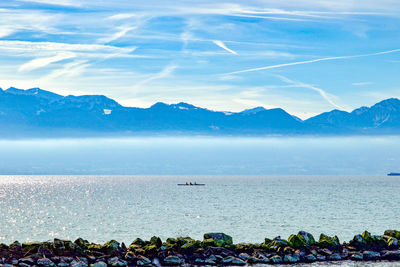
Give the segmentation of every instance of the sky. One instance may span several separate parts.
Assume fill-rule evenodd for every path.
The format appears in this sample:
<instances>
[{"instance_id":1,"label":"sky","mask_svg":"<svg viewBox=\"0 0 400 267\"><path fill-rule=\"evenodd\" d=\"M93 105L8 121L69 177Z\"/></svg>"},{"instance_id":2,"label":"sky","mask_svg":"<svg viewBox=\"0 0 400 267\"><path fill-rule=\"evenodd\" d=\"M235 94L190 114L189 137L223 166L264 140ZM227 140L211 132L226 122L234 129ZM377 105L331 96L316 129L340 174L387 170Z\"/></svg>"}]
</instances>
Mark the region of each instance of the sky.
<instances>
[{"instance_id":1,"label":"sky","mask_svg":"<svg viewBox=\"0 0 400 267\"><path fill-rule=\"evenodd\" d=\"M141 1L119 0L12 0L0 2L0 87L5 89L11 86L24 89L38 87L64 95L103 94L126 106L148 107L157 102L175 103L186 102L213 110L226 111L238 111L259 106L270 108L280 107L292 114L304 119L332 109L350 110L363 106L370 106L384 99L400 96L400 2L395 0L335 0L293 0L281 1L273 0L199 1L179 0L171 1L151 0Z\"/></svg>"}]
</instances>

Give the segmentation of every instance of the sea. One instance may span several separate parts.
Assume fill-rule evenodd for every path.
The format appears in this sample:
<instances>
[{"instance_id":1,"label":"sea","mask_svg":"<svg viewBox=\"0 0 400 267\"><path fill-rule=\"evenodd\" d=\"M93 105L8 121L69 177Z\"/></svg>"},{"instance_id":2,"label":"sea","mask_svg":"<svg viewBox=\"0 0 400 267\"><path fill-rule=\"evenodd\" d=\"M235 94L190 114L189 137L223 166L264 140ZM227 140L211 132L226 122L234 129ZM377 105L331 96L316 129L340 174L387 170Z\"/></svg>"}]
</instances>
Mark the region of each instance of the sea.
<instances>
[{"instance_id":1,"label":"sea","mask_svg":"<svg viewBox=\"0 0 400 267\"><path fill-rule=\"evenodd\" d=\"M247 242L262 243L264 238L286 237L301 230L309 232L317 239L321 233L338 236L341 242L351 240L355 234L359 234L366 230L374 234L382 234L387 229L400 229L399 213L400 207L400 177L386 176L388 172L400 171L400 137L290 138L273 137L263 138L211 138L207 137L187 138L141 138L120 139L0 140L0 243L43 241L59 238L73 240L80 237L96 243L101 243L114 239L129 245L137 237L148 240L153 236L159 236L163 241L169 237L188 236L201 240L206 232L223 232L232 236L234 243ZM378 264L344 262L340 266L374 266ZM177 186L187 182L205 183L205 186ZM378 263L382 266L397 266L393 263Z\"/></svg>"}]
</instances>

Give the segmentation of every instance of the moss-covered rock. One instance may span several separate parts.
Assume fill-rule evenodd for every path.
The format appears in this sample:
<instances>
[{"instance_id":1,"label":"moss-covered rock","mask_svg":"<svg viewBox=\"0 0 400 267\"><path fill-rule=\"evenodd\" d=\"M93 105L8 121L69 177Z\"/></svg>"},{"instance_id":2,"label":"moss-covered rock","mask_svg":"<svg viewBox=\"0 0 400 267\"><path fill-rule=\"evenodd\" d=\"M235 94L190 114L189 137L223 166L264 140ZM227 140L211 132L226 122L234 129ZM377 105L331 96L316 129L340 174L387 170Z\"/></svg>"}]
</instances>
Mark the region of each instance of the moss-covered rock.
<instances>
[{"instance_id":1,"label":"moss-covered rock","mask_svg":"<svg viewBox=\"0 0 400 267\"><path fill-rule=\"evenodd\" d=\"M85 240L81 238L79 238L75 240L74 243L74 244L78 246L83 250L88 249L86 248L90 245L89 241Z\"/></svg>"},{"instance_id":2,"label":"moss-covered rock","mask_svg":"<svg viewBox=\"0 0 400 267\"><path fill-rule=\"evenodd\" d=\"M102 246L101 250L107 253L117 253L120 249L120 243L115 240L112 240L107 242Z\"/></svg>"},{"instance_id":3,"label":"moss-covered rock","mask_svg":"<svg viewBox=\"0 0 400 267\"><path fill-rule=\"evenodd\" d=\"M384 233L384 235L390 236L396 238L398 240L400 240L400 231L394 230L386 230Z\"/></svg>"},{"instance_id":4,"label":"moss-covered rock","mask_svg":"<svg viewBox=\"0 0 400 267\"><path fill-rule=\"evenodd\" d=\"M292 234L292 235L289 236L288 241L291 247L294 248L300 248L304 246L304 244L297 235Z\"/></svg>"},{"instance_id":5,"label":"moss-covered rock","mask_svg":"<svg viewBox=\"0 0 400 267\"><path fill-rule=\"evenodd\" d=\"M148 245L144 246L145 255L149 256L150 255L155 255L153 254L157 253L158 249L156 245Z\"/></svg>"},{"instance_id":6,"label":"moss-covered rock","mask_svg":"<svg viewBox=\"0 0 400 267\"><path fill-rule=\"evenodd\" d=\"M88 250L93 251L101 251L102 247L102 245L93 243L92 243L88 246Z\"/></svg>"},{"instance_id":7,"label":"moss-covered rock","mask_svg":"<svg viewBox=\"0 0 400 267\"><path fill-rule=\"evenodd\" d=\"M320 236L319 241L317 245L321 248L337 249L341 247L338 236L330 237L322 233Z\"/></svg>"},{"instance_id":8,"label":"moss-covered rock","mask_svg":"<svg viewBox=\"0 0 400 267\"><path fill-rule=\"evenodd\" d=\"M209 239L213 239L216 246L220 247L224 247L227 245L233 245L232 237L223 233L208 233L204 234L204 240Z\"/></svg>"},{"instance_id":9,"label":"moss-covered rock","mask_svg":"<svg viewBox=\"0 0 400 267\"><path fill-rule=\"evenodd\" d=\"M24 243L22 244L22 248L25 254L26 253L30 253L31 254L36 253L40 250L38 249L44 244L41 242L27 242L29 243Z\"/></svg>"},{"instance_id":10,"label":"moss-covered rock","mask_svg":"<svg viewBox=\"0 0 400 267\"><path fill-rule=\"evenodd\" d=\"M142 239L138 238L137 238L130 244L132 245L136 245L138 247L142 247L146 244L145 243Z\"/></svg>"},{"instance_id":11,"label":"moss-covered rock","mask_svg":"<svg viewBox=\"0 0 400 267\"><path fill-rule=\"evenodd\" d=\"M154 245L158 248L160 248L162 246L162 242L160 238L155 236L153 236L150 240L150 244L153 245Z\"/></svg>"},{"instance_id":12,"label":"moss-covered rock","mask_svg":"<svg viewBox=\"0 0 400 267\"><path fill-rule=\"evenodd\" d=\"M208 238L209 239L205 239L202 241L202 245L204 248L216 246L215 241L214 243L214 239Z\"/></svg>"},{"instance_id":13,"label":"moss-covered rock","mask_svg":"<svg viewBox=\"0 0 400 267\"><path fill-rule=\"evenodd\" d=\"M201 241L191 240L193 241L191 241L187 243L182 246L181 245L181 249L182 251L186 251L190 250L193 251L202 247L202 245Z\"/></svg>"}]
</instances>

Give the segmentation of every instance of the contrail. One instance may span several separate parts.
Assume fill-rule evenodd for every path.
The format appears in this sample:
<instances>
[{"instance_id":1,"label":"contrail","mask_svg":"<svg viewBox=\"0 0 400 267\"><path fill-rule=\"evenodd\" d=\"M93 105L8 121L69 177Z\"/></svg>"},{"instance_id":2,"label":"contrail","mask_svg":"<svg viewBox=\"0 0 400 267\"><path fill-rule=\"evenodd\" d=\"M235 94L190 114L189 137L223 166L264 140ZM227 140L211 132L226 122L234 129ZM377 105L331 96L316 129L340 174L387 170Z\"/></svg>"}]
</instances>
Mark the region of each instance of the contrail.
<instances>
[{"instance_id":1,"label":"contrail","mask_svg":"<svg viewBox=\"0 0 400 267\"><path fill-rule=\"evenodd\" d=\"M322 58L311 60L295 62L273 65L262 67L243 70L227 73L223 74L225 75L236 74L250 72L279 68L296 65L306 64L324 61L336 60L345 59L356 58L374 56L393 53L398 52L400 52L400 49L395 49L393 50L386 51L380 52L367 54L363 54L350 56L346 56L330 57Z\"/></svg>"},{"instance_id":2,"label":"contrail","mask_svg":"<svg viewBox=\"0 0 400 267\"><path fill-rule=\"evenodd\" d=\"M330 104L336 108L340 110L345 110L345 108L335 103L327 93L322 89L306 83L293 81L286 77L281 75L276 75L276 77L289 84L291 84L298 87L301 87L310 89L319 93L323 99L324 99Z\"/></svg>"},{"instance_id":3,"label":"contrail","mask_svg":"<svg viewBox=\"0 0 400 267\"><path fill-rule=\"evenodd\" d=\"M238 54L237 52L230 49L221 41L217 40L214 40L213 43L225 50L235 55L239 55Z\"/></svg>"}]
</instances>

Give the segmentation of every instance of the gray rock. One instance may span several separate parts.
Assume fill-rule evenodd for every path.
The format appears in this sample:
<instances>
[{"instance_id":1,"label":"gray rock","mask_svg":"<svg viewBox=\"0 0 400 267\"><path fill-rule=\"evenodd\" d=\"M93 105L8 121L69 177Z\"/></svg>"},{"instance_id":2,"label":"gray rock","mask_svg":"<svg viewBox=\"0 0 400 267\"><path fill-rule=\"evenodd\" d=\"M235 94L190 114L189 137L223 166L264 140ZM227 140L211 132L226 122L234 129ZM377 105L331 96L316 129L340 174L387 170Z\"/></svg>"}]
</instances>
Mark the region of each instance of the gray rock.
<instances>
[{"instance_id":1,"label":"gray rock","mask_svg":"<svg viewBox=\"0 0 400 267\"><path fill-rule=\"evenodd\" d=\"M249 260L251 258L250 255L249 255L246 253L240 253L238 256L239 258L245 261Z\"/></svg>"},{"instance_id":2,"label":"gray rock","mask_svg":"<svg viewBox=\"0 0 400 267\"><path fill-rule=\"evenodd\" d=\"M271 263L276 264L280 264L284 261L282 259L279 255L275 255L270 258Z\"/></svg>"},{"instance_id":3,"label":"gray rock","mask_svg":"<svg viewBox=\"0 0 400 267\"><path fill-rule=\"evenodd\" d=\"M65 263L70 263L74 260L73 259L72 257L61 257L61 260L67 262Z\"/></svg>"},{"instance_id":4,"label":"gray rock","mask_svg":"<svg viewBox=\"0 0 400 267\"><path fill-rule=\"evenodd\" d=\"M107 267L107 264L106 263L102 261L99 261L95 263L90 265L92 267Z\"/></svg>"},{"instance_id":5,"label":"gray rock","mask_svg":"<svg viewBox=\"0 0 400 267\"><path fill-rule=\"evenodd\" d=\"M119 257L113 257L108 259L108 265L112 266L113 267L117 267L126 266L128 263L127 262L123 260L118 258Z\"/></svg>"},{"instance_id":6,"label":"gray rock","mask_svg":"<svg viewBox=\"0 0 400 267\"><path fill-rule=\"evenodd\" d=\"M381 257L386 260L400 260L400 250L396 250L398 251L386 251L383 253L382 253Z\"/></svg>"},{"instance_id":7,"label":"gray rock","mask_svg":"<svg viewBox=\"0 0 400 267\"><path fill-rule=\"evenodd\" d=\"M212 261L217 261L217 259L215 255L210 255L208 259Z\"/></svg>"},{"instance_id":8,"label":"gray rock","mask_svg":"<svg viewBox=\"0 0 400 267\"><path fill-rule=\"evenodd\" d=\"M165 265L174 266L178 266L183 264L184 262L185 261L177 256L169 256L165 258L164 257L164 261L163 259Z\"/></svg>"},{"instance_id":9,"label":"gray rock","mask_svg":"<svg viewBox=\"0 0 400 267\"><path fill-rule=\"evenodd\" d=\"M195 262L194 263L199 265L203 265L205 262L206 261L200 258L196 258Z\"/></svg>"},{"instance_id":10,"label":"gray rock","mask_svg":"<svg viewBox=\"0 0 400 267\"><path fill-rule=\"evenodd\" d=\"M234 265L241 266L246 265L246 262L241 259L231 256L227 256L229 257L226 257L222 259L222 263L226 265Z\"/></svg>"},{"instance_id":11,"label":"gray rock","mask_svg":"<svg viewBox=\"0 0 400 267\"><path fill-rule=\"evenodd\" d=\"M308 263L312 263L316 261L317 261L317 259L314 255L310 254L308 256L307 254L304 258L304 261Z\"/></svg>"},{"instance_id":12,"label":"gray rock","mask_svg":"<svg viewBox=\"0 0 400 267\"><path fill-rule=\"evenodd\" d=\"M70 264L65 262L66 261L61 260L57 265L59 267L66 267L70 266Z\"/></svg>"},{"instance_id":13,"label":"gray rock","mask_svg":"<svg viewBox=\"0 0 400 267\"><path fill-rule=\"evenodd\" d=\"M293 255L285 255L283 261L285 263L296 263L300 261L300 257Z\"/></svg>"},{"instance_id":14,"label":"gray rock","mask_svg":"<svg viewBox=\"0 0 400 267\"><path fill-rule=\"evenodd\" d=\"M31 258L21 258L20 260L19 258L19 263L23 263L31 265L34 265L35 263L35 261Z\"/></svg>"},{"instance_id":15,"label":"gray rock","mask_svg":"<svg viewBox=\"0 0 400 267\"><path fill-rule=\"evenodd\" d=\"M52 267L56 265L49 259L47 258L42 258L37 260L37 265L47 267Z\"/></svg>"},{"instance_id":16,"label":"gray rock","mask_svg":"<svg viewBox=\"0 0 400 267\"><path fill-rule=\"evenodd\" d=\"M339 261L341 260L341 256L337 253L333 254L329 256L328 255L328 260L333 261Z\"/></svg>"},{"instance_id":17,"label":"gray rock","mask_svg":"<svg viewBox=\"0 0 400 267\"><path fill-rule=\"evenodd\" d=\"M73 260L70 264L71 267L88 267L88 264L86 262L82 261Z\"/></svg>"},{"instance_id":18,"label":"gray rock","mask_svg":"<svg viewBox=\"0 0 400 267\"><path fill-rule=\"evenodd\" d=\"M364 251L363 254L363 259L366 260L379 260L380 258L380 254L379 252L369 251Z\"/></svg>"},{"instance_id":19,"label":"gray rock","mask_svg":"<svg viewBox=\"0 0 400 267\"><path fill-rule=\"evenodd\" d=\"M325 256L320 254L316 254L315 257L316 257L318 261L326 261L326 257Z\"/></svg>"},{"instance_id":20,"label":"gray rock","mask_svg":"<svg viewBox=\"0 0 400 267\"><path fill-rule=\"evenodd\" d=\"M144 266L151 265L152 261L151 263L151 260L143 256L139 256L137 263L138 266Z\"/></svg>"},{"instance_id":21,"label":"gray rock","mask_svg":"<svg viewBox=\"0 0 400 267\"><path fill-rule=\"evenodd\" d=\"M363 259L363 254L359 252L354 252L356 253L353 253L350 257L351 260L356 261L362 261Z\"/></svg>"}]
</instances>

